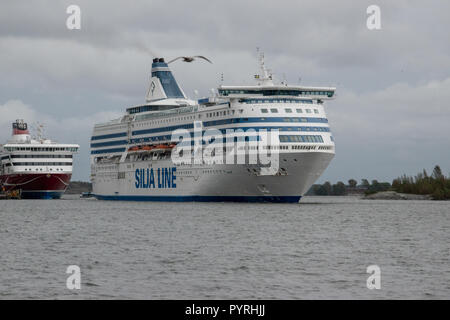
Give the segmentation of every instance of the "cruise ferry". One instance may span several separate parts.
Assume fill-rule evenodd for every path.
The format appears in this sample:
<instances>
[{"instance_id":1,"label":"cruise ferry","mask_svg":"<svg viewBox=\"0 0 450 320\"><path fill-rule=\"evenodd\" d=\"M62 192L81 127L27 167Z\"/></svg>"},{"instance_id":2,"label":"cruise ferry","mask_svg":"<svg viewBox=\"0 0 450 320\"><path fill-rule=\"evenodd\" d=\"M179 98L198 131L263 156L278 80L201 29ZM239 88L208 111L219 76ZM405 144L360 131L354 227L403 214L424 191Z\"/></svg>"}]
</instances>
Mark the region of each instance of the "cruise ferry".
<instances>
[{"instance_id":1,"label":"cruise ferry","mask_svg":"<svg viewBox=\"0 0 450 320\"><path fill-rule=\"evenodd\" d=\"M220 85L208 98L190 100L176 81L166 61L162 58L154 58L152 65L150 84L144 104L130 107L122 117L108 122L95 125L91 139L91 179L93 186L93 194L97 199L106 200L163 201L224 201L247 202L298 202L328 166L335 153L335 145L324 108L324 102L334 98L336 87L319 87L295 86L275 82L272 75L265 67L264 54L258 56L260 71L254 77L255 85L236 86ZM201 156L213 143L227 141L226 145L212 151L223 151L223 157L235 159L243 152L245 161L207 161ZM267 163L258 158L250 162L251 154L267 151L278 157L275 170L267 170ZM258 134L263 131L276 132L275 138L263 139ZM179 161L183 149L194 161ZM181 138L175 133L180 130L189 133ZM229 140L219 136L216 132L231 136ZM260 144L264 140L266 145Z\"/></svg>"},{"instance_id":2,"label":"cruise ferry","mask_svg":"<svg viewBox=\"0 0 450 320\"><path fill-rule=\"evenodd\" d=\"M39 135L36 139L32 138L28 129L27 123L22 120L17 120L12 125L13 132L11 140L5 144L0 146L0 189L3 194L15 194L19 197L25 199L59 199L65 191L70 181L72 175L73 159L73 154L78 151L79 146L75 144L59 144L43 138Z\"/></svg>"}]
</instances>

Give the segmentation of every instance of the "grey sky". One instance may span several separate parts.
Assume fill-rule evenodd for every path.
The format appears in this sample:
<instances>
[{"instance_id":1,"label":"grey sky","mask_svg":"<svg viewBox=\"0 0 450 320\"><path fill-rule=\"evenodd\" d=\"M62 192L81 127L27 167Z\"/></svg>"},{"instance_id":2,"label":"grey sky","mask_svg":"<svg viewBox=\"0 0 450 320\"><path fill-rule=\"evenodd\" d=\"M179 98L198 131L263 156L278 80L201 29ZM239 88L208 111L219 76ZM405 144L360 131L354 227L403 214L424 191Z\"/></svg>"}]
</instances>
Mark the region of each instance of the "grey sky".
<instances>
[{"instance_id":1,"label":"grey sky","mask_svg":"<svg viewBox=\"0 0 450 320\"><path fill-rule=\"evenodd\" d=\"M250 84L257 67L254 48L259 47L265 52L266 62L278 78L297 85L299 77L303 85L335 85L338 89L337 99L325 105L337 147L335 159L320 180L345 181L349 178L390 180L403 173L414 174L424 168L430 171L435 164L440 164L446 174L450 169L450 41L450 1L435 1L278 1L274 2L250 1L42 1L2 1L0 5L0 144L10 136L10 121L24 117L29 123L40 121L46 124L48 136L63 142L78 142L82 149L75 162L74 179L89 180L89 139L94 123L118 116L130 105L142 103L147 90L152 54L169 58L181 55L202 54L211 59L213 64L199 62L191 64L175 63L171 65L175 76L186 93L192 97L196 88L203 96L220 83L220 73L224 74L224 84ZM371 3L381 6L382 30L371 31L366 28L366 9ZM66 7L71 4L80 5L82 12L82 30L66 29Z\"/></svg>"}]
</instances>

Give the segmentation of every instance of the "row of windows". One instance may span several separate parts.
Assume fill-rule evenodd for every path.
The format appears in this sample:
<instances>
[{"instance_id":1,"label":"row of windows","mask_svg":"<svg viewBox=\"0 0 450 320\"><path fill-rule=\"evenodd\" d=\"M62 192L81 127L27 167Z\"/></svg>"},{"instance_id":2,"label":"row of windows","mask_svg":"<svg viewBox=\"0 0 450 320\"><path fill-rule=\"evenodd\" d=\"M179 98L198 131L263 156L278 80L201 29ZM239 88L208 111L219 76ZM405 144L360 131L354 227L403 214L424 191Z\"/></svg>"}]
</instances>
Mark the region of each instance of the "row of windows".
<instances>
[{"instance_id":1,"label":"row of windows","mask_svg":"<svg viewBox=\"0 0 450 320\"><path fill-rule=\"evenodd\" d=\"M11 158L73 158L73 156L71 155L63 155L59 154L55 155L44 155L26 154L13 154L15 155L11 155ZM5 157L8 158L8 156Z\"/></svg>"},{"instance_id":2,"label":"row of windows","mask_svg":"<svg viewBox=\"0 0 450 320\"><path fill-rule=\"evenodd\" d=\"M254 117L250 118L237 118L217 120L205 122L203 123L205 127L216 126L228 124L249 122L250 123L256 123L267 122L271 123L282 122L292 122L296 123L300 122L319 123L326 123L329 121L325 118L309 117ZM164 128L159 128L157 132L161 132L170 130L171 128L175 129L179 127L174 127ZM137 134L134 130L133 135ZM193 126L189 127L192 128Z\"/></svg>"},{"instance_id":3,"label":"row of windows","mask_svg":"<svg viewBox=\"0 0 450 320\"><path fill-rule=\"evenodd\" d=\"M154 125L168 123L184 121L189 120L194 120L197 118L192 115L190 116L185 116L181 117L164 119L147 122L137 123L133 126L138 127L146 127L150 125ZM206 117L209 118L223 116L231 115L235 115L236 110L225 110L223 111L219 111L206 113ZM305 109L305 112L310 114L314 112L315 114L319 114L319 109ZM270 111L272 113L279 113L279 108L271 108ZM287 113L293 113L293 110L290 108L286 108L283 110ZM300 108L296 108L296 113L303 113L303 110ZM263 113L269 113L268 109L263 108L261 111ZM98 138L96 137L91 140L101 139L104 137L99 136ZM115 136L123 136L123 132L119 134L115 134ZM243 108L237 111L243 114ZM200 120L201 116L199 113L198 117Z\"/></svg>"},{"instance_id":4,"label":"row of windows","mask_svg":"<svg viewBox=\"0 0 450 320\"><path fill-rule=\"evenodd\" d=\"M113 141L104 142L96 143L91 143L90 147L93 148L103 147L110 146L116 146L123 145L128 143L128 140L117 140Z\"/></svg>"},{"instance_id":5,"label":"row of windows","mask_svg":"<svg viewBox=\"0 0 450 320\"><path fill-rule=\"evenodd\" d=\"M133 114L145 112L150 111L169 110L174 108L174 106L170 105L169 106L159 105L145 105L143 106L136 107L130 108L128 108L127 111L129 114Z\"/></svg>"},{"instance_id":6,"label":"row of windows","mask_svg":"<svg viewBox=\"0 0 450 320\"><path fill-rule=\"evenodd\" d=\"M296 150L315 150L316 148L316 146L314 145L293 145L292 144L291 149Z\"/></svg>"},{"instance_id":7,"label":"row of windows","mask_svg":"<svg viewBox=\"0 0 450 320\"><path fill-rule=\"evenodd\" d=\"M282 132L291 131L323 132L329 132L331 128L327 127L297 126L289 127L268 126L264 127L241 127L236 129L246 131L252 132L251 131L260 129L273 130L278 130ZM190 127L185 129L193 128L193 124L164 128L158 128L139 131L134 131L132 135L150 134L168 130L174 130L186 126ZM170 135L163 135L161 136L157 136L141 138L132 139L130 143L138 143L154 141L163 141L170 140L172 136ZM117 140L113 141L110 141L98 143L92 143L90 148L96 148L112 146L123 145L128 144L128 140ZM292 121L297 122L301 120L307 118L283 118L284 122ZM220 125L224 124L222 120L214 121L208 123L208 125ZM221 128L223 129L218 129L223 135L227 134L227 128ZM235 120L250 120L248 119L232 119ZM207 131L203 130L202 135ZM257 118L252 118L252 120L259 119ZM259 118L263 120L266 118Z\"/></svg>"},{"instance_id":8,"label":"row of windows","mask_svg":"<svg viewBox=\"0 0 450 320\"><path fill-rule=\"evenodd\" d=\"M195 120L195 115L187 115L189 116L185 116L174 118L170 118L157 120L146 122L139 122L134 124L135 127L147 127L150 125L162 124L164 123L177 122L191 120ZM201 115L199 113L198 117L199 119Z\"/></svg>"},{"instance_id":9,"label":"row of windows","mask_svg":"<svg viewBox=\"0 0 450 320\"><path fill-rule=\"evenodd\" d=\"M254 95L273 96L305 96L318 95L323 96L332 97L335 91L303 90L272 90L243 90L223 89L219 89L219 94L226 96L230 94L250 94Z\"/></svg>"},{"instance_id":10,"label":"row of windows","mask_svg":"<svg viewBox=\"0 0 450 320\"><path fill-rule=\"evenodd\" d=\"M43 169L41 168L35 168L34 171L43 171ZM56 168L55 171L64 171L64 169L60 168ZM30 168L26 168L23 170L28 171L32 171L34 170ZM51 168L49 168L49 171L53 171L53 169Z\"/></svg>"},{"instance_id":11,"label":"row of windows","mask_svg":"<svg viewBox=\"0 0 450 320\"><path fill-rule=\"evenodd\" d=\"M265 127L262 129L272 130L277 129L282 132L291 131L299 131L322 132L329 132L330 129L327 127ZM156 141L154 142L163 141L169 141L172 139L172 135L164 135L160 136L157 136L141 138L132 139L131 142L132 144L137 143L147 142ZM109 142L102 143L104 144L99 144L91 145L91 147L103 147L110 146ZM244 131L252 129L255 130L258 128L246 127L242 127L238 129L242 129ZM225 135L227 129L218 129L221 133ZM123 144L126 144L126 141L123 141ZM201 134L205 134L204 130Z\"/></svg>"},{"instance_id":12,"label":"row of windows","mask_svg":"<svg viewBox=\"0 0 450 320\"><path fill-rule=\"evenodd\" d=\"M79 148L75 147L27 147L5 147L5 150L8 151L12 152L17 151L34 151L45 152L43 151L51 152L60 151L73 152L77 152Z\"/></svg>"},{"instance_id":13,"label":"row of windows","mask_svg":"<svg viewBox=\"0 0 450 320\"><path fill-rule=\"evenodd\" d=\"M235 114L235 110L227 110L223 111L220 111L216 112L208 113L206 115L207 118L217 116L233 115ZM243 111L243 110L239 110L241 114Z\"/></svg>"},{"instance_id":14,"label":"row of windows","mask_svg":"<svg viewBox=\"0 0 450 320\"><path fill-rule=\"evenodd\" d=\"M279 135L280 142L307 142L305 143L311 142L324 143L322 136L318 135ZM212 138L208 139L208 143L215 142L224 142L229 143L241 141L249 142L250 141L260 141L260 136L234 136L236 137L221 138L223 139ZM178 145L183 146L190 145L188 144L194 145L194 139L190 139L188 140L179 142ZM145 138L141 139L136 139L131 142L136 143L150 142L155 140L150 138ZM171 140L171 136L160 137L162 142L164 140L168 141ZM206 141L202 139L201 143L206 145Z\"/></svg>"},{"instance_id":15,"label":"row of windows","mask_svg":"<svg viewBox=\"0 0 450 320\"><path fill-rule=\"evenodd\" d=\"M176 107L174 106L172 109L159 111L160 112L155 112L139 115L136 116L136 121L140 121L158 117L168 117L166 116L181 114L186 113L190 114L194 112L197 112L198 108L198 106ZM176 118L172 118L169 120L173 120ZM158 120L161 121L165 121L163 120ZM169 119L164 119L167 120Z\"/></svg>"},{"instance_id":16,"label":"row of windows","mask_svg":"<svg viewBox=\"0 0 450 320\"><path fill-rule=\"evenodd\" d=\"M295 142L314 143L322 143L324 142L322 136L318 135L281 135L279 136L280 142Z\"/></svg>"},{"instance_id":17,"label":"row of windows","mask_svg":"<svg viewBox=\"0 0 450 320\"><path fill-rule=\"evenodd\" d=\"M289 150L289 148L293 150L315 150L317 147L316 145L300 145L282 146L284 145L276 146L272 146L268 145L270 146L263 146L263 149L267 149L271 150L275 149L284 150ZM246 146L242 147L242 146L238 148L241 150L245 149L247 150L251 149L252 150L258 150L260 146ZM333 146L318 146L318 151L319 150L333 150ZM318 140L315 142L321 143L321 139L316 138L312 138L312 140ZM96 154L100 153L107 153L109 152L106 150L102 151L96 152ZM228 151L226 146L224 146L223 151L225 153ZM106 167L100 167L97 169L106 169ZM315 141L302 141L307 143L309 142L313 142ZM297 138L294 138L290 140L295 140L296 143ZM100 160L103 158L96 158L96 160ZM113 167L109 169L114 169L117 167L113 166L115 167ZM280 141L283 142L282 139L280 137ZM95 154L94 152L91 152L91 154ZM116 152L114 151L109 151L110 152ZM248 139L245 140L248 141ZM307 140L309 139L304 139ZM283 141L286 142L288 141Z\"/></svg>"},{"instance_id":18,"label":"row of windows","mask_svg":"<svg viewBox=\"0 0 450 320\"><path fill-rule=\"evenodd\" d=\"M21 162L19 163L13 163L14 166L72 166L72 162Z\"/></svg>"},{"instance_id":19,"label":"row of windows","mask_svg":"<svg viewBox=\"0 0 450 320\"><path fill-rule=\"evenodd\" d=\"M125 148L110 148L112 149L96 150L91 151L91 154L97 154L112 153L116 153L123 152L127 149Z\"/></svg>"},{"instance_id":20,"label":"row of windows","mask_svg":"<svg viewBox=\"0 0 450 320\"><path fill-rule=\"evenodd\" d=\"M279 110L276 108L271 108L270 111L271 113L278 113ZM294 111L290 108L286 108L283 110L287 113L291 113ZM261 111L261 113L268 113L269 111L268 109L264 108L262 108ZM296 108L296 112L299 113L303 113L303 110L300 108ZM305 109L306 113L312 114L312 110L310 109ZM317 109L313 109L315 114L319 114L319 110Z\"/></svg>"},{"instance_id":21,"label":"row of windows","mask_svg":"<svg viewBox=\"0 0 450 320\"><path fill-rule=\"evenodd\" d=\"M243 102L249 104L268 103L297 103L312 104L313 102L312 100L298 99L242 99L238 101L241 102Z\"/></svg>"},{"instance_id":22,"label":"row of windows","mask_svg":"<svg viewBox=\"0 0 450 320\"><path fill-rule=\"evenodd\" d=\"M236 118L208 121L207 121L202 124L206 127L237 123L248 122L256 123L265 122L301 122L322 123L326 123L329 121L325 118L309 117L275 117L265 118L263 117L259 118L254 117L250 118ZM192 129L194 124L190 123L191 124L186 124L166 127L162 127L150 129L132 131L132 136L138 135L149 134L161 132L173 131L177 129Z\"/></svg>"},{"instance_id":23,"label":"row of windows","mask_svg":"<svg viewBox=\"0 0 450 320\"><path fill-rule=\"evenodd\" d=\"M139 122L135 123L134 127L141 127L160 124L177 122L196 119L195 115L188 115L179 117L156 120L148 122ZM292 103L296 103L300 102L305 103L312 103L312 100L279 99L273 100L267 99L262 100L248 100L252 103L261 102L273 102ZM223 110L225 111L210 112L205 114L207 118L222 116L230 115L234 115L236 112L236 110ZM102 138L113 137L123 136L123 132L118 134L114 134L102 136L94 137L90 140L104 139ZM277 108L270 109L272 113L279 113ZM292 113L292 109L286 107L285 112ZM296 111L298 113L303 113L302 109L297 108ZM306 113L312 113L311 109L306 109ZM268 112L267 109L262 109L261 112L266 113ZM316 109L314 109L314 113L318 114L320 112ZM237 111L243 114L243 108ZM198 114L197 116L199 120L202 114ZM137 120L144 120L144 118L136 119ZM248 102L245 100L246 103L250 103Z\"/></svg>"},{"instance_id":24,"label":"row of windows","mask_svg":"<svg viewBox=\"0 0 450 320\"><path fill-rule=\"evenodd\" d=\"M116 133L103 135L93 136L92 135L91 140L101 140L105 139L114 138L120 137L127 136L127 133L125 132L119 132L121 133Z\"/></svg>"}]
</instances>

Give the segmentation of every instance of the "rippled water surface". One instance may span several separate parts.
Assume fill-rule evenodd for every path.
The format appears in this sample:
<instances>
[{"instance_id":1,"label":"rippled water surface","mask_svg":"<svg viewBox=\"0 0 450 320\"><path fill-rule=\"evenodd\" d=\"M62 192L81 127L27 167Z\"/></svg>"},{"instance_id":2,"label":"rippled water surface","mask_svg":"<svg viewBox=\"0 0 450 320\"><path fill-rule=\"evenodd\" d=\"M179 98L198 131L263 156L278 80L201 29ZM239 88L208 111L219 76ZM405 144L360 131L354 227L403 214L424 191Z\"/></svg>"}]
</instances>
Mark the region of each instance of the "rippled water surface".
<instances>
[{"instance_id":1,"label":"rippled water surface","mask_svg":"<svg viewBox=\"0 0 450 320\"><path fill-rule=\"evenodd\" d=\"M256 299L326 299L439 298L450 299L450 202L361 200L353 197L305 197L300 204L176 203L106 202L67 196L62 200L48 201L42 200L0 201L0 299L35 298L48 299L113 298L134 299ZM66 285L66 267L77 264L81 269L81 290L67 290ZM381 268L381 290L368 290L366 267L374 264Z\"/></svg>"}]
</instances>

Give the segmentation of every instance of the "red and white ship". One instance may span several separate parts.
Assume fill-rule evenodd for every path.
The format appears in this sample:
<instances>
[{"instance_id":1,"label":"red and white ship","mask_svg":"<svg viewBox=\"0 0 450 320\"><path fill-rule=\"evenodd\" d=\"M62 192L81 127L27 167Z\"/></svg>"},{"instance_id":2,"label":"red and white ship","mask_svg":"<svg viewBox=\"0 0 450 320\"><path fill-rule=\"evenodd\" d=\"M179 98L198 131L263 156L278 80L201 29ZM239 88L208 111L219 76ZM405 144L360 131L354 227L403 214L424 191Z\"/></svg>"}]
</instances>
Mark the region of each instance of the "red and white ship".
<instances>
[{"instance_id":1,"label":"red and white ship","mask_svg":"<svg viewBox=\"0 0 450 320\"><path fill-rule=\"evenodd\" d=\"M79 146L75 144L61 144L53 142L50 140L41 138L39 133L37 139L32 139L26 123L22 120L17 120L12 124L13 130L12 139L5 144L0 146L0 190L4 193L18 193L22 199L59 199L64 193L70 181L72 175L73 159L73 154L78 151Z\"/></svg>"}]
</instances>

